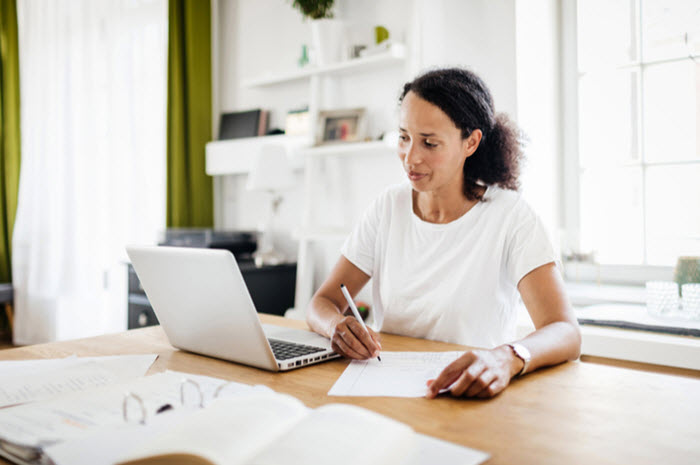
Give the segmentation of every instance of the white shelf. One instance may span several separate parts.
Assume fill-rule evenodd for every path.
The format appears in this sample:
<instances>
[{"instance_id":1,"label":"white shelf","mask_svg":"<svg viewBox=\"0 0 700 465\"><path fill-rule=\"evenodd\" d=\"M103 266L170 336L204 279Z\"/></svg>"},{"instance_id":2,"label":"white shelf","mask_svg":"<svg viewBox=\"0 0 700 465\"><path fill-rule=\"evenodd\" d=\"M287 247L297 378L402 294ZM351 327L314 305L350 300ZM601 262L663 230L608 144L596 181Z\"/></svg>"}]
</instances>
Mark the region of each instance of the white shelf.
<instances>
[{"instance_id":1,"label":"white shelf","mask_svg":"<svg viewBox=\"0 0 700 465\"><path fill-rule=\"evenodd\" d=\"M396 154L396 144L382 141L371 141L369 142L338 143L327 145L304 148L300 150L300 155L305 156L351 156L364 155L387 154Z\"/></svg>"},{"instance_id":2,"label":"white shelf","mask_svg":"<svg viewBox=\"0 0 700 465\"><path fill-rule=\"evenodd\" d=\"M254 159L262 146L268 144L282 145L287 148L293 168L301 168L301 161L292 155L300 149L311 145L311 138L304 136L271 135L266 136L215 141L210 142L206 144L206 173L213 176L218 175L247 174L250 170Z\"/></svg>"},{"instance_id":3,"label":"white shelf","mask_svg":"<svg viewBox=\"0 0 700 465\"><path fill-rule=\"evenodd\" d=\"M399 64L405 62L406 52L405 46L401 44L393 44L391 48L386 52L366 57L358 58L319 67L310 67L276 75L266 76L261 78L245 79L242 82L242 87L247 88L263 87L310 78L311 76L320 75L326 75L343 74L355 71L362 71L378 67L385 67L392 64Z\"/></svg>"}]
</instances>

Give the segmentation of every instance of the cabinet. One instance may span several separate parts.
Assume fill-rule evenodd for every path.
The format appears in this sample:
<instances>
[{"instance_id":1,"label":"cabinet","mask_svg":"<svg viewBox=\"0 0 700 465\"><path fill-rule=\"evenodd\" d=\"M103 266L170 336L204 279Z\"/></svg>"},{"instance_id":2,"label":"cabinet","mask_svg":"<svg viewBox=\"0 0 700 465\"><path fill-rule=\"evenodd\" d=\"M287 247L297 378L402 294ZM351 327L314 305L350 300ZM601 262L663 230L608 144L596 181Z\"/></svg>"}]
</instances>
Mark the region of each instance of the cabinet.
<instances>
[{"instance_id":1,"label":"cabinet","mask_svg":"<svg viewBox=\"0 0 700 465\"><path fill-rule=\"evenodd\" d=\"M271 76L242 80L241 90L254 89L256 93L302 80L308 80L308 98L311 126L309 135L304 137L272 136L212 142L207 144L206 169L209 175L230 175L243 176L247 174L258 151L266 144L284 145L293 166L304 173L302 209L298 212L297 224L289 231L298 242L297 269L294 311L286 315L302 318L314 290L314 276L318 262L311 244L332 240L338 242L350 233L350 227L358 215L348 213L349 218L342 218L348 208L347 199L356 197L351 193L345 196L328 193L333 186L355 183L369 199L377 194L381 187L399 180L402 173L398 164L388 176L379 176L379 188L361 184L362 179L350 175L342 165L355 160L384 159L394 161L396 141L385 142L376 140L355 143L314 146L314 130L320 109L360 107L353 96L363 94L363 88L355 89L355 94L340 91L336 81L349 81L359 78L371 83L373 74L397 69L402 83L408 74L406 46L396 43L385 52L368 57L353 59L321 67L312 67ZM317 209L319 200L333 205L325 211L332 213L333 221L318 221ZM384 132L395 128L376 123L380 118L369 119L375 123L374 132ZM395 95L400 89L393 84L386 102L395 102ZM329 88L336 89L330 93L334 101L325 101ZM367 107L368 113L377 112L376 108ZM364 209L364 204L355 206L355 210ZM384 104L378 111L387 111Z\"/></svg>"}]
</instances>

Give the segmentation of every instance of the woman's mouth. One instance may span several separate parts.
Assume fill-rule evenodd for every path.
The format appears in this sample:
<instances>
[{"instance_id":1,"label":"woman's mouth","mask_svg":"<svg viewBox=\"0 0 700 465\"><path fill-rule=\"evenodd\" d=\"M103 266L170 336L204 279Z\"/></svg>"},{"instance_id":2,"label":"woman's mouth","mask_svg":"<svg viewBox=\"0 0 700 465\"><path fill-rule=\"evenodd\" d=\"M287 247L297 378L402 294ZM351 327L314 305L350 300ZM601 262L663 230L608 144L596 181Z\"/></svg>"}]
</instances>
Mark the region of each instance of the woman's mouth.
<instances>
[{"instance_id":1,"label":"woman's mouth","mask_svg":"<svg viewBox=\"0 0 700 465\"><path fill-rule=\"evenodd\" d=\"M417 181L422 179L428 175L424 173L419 173L411 171L409 173L408 171L408 176L411 181Z\"/></svg>"}]
</instances>

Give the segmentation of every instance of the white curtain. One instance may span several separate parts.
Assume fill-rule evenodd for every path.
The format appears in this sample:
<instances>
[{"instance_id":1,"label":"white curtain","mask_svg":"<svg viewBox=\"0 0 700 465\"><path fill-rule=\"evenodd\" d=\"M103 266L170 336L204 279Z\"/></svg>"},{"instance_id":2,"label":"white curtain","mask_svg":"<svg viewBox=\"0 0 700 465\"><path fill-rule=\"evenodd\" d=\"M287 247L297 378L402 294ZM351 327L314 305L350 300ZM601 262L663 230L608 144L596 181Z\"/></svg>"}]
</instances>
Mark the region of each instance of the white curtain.
<instances>
[{"instance_id":1,"label":"white curtain","mask_svg":"<svg viewBox=\"0 0 700 465\"><path fill-rule=\"evenodd\" d=\"M18 5L22 134L22 161L19 198L13 244L13 283L15 290L15 344L25 344L70 339L126 329L126 243L154 243L165 226L165 150L167 74L167 0L19 0Z\"/></svg>"}]
</instances>

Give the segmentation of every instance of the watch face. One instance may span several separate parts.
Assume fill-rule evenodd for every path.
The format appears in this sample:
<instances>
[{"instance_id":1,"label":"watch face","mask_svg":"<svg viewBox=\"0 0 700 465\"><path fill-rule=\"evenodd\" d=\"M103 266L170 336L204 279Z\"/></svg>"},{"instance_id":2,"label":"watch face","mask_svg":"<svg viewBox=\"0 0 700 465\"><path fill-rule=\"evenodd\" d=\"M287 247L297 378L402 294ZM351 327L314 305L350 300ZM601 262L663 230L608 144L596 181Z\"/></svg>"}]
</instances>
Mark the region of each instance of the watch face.
<instances>
[{"instance_id":1,"label":"watch face","mask_svg":"<svg viewBox=\"0 0 700 465\"><path fill-rule=\"evenodd\" d=\"M523 367L518 375L524 374L527 370L531 357L528 349L520 344L511 344L510 346L518 358L519 357L524 363Z\"/></svg>"},{"instance_id":2,"label":"watch face","mask_svg":"<svg viewBox=\"0 0 700 465\"><path fill-rule=\"evenodd\" d=\"M512 344L511 347L516 355L523 361L523 366L521 370L517 376L521 376L527 372L529 364L531 359L531 355L528 349L524 346L520 344Z\"/></svg>"},{"instance_id":3,"label":"watch face","mask_svg":"<svg viewBox=\"0 0 700 465\"><path fill-rule=\"evenodd\" d=\"M523 361L527 361L530 357L529 353L525 347L521 345L516 344L512 346L515 352Z\"/></svg>"}]
</instances>

